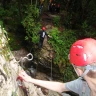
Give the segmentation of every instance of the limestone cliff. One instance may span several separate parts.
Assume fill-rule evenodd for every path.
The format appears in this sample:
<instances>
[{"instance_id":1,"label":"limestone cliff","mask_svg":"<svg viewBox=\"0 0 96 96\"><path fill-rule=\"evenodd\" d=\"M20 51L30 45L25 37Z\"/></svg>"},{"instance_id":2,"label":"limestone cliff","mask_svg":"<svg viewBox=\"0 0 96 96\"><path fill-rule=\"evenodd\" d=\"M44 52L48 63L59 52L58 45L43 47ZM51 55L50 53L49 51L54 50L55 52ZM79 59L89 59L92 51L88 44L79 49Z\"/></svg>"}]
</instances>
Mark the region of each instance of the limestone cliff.
<instances>
[{"instance_id":1,"label":"limestone cliff","mask_svg":"<svg viewBox=\"0 0 96 96\"><path fill-rule=\"evenodd\" d=\"M19 64L14 57L11 51L10 50L8 43L8 40L7 35L5 30L1 28L1 25L0 27L0 39L1 37L0 42L0 96L25 96L25 94L22 90L18 85L16 79L18 75L18 74L22 69L19 65ZM24 81L25 86L28 90L28 96L44 96L40 88L36 88L38 87L33 85L35 84L29 84L25 82Z\"/></svg>"}]
</instances>

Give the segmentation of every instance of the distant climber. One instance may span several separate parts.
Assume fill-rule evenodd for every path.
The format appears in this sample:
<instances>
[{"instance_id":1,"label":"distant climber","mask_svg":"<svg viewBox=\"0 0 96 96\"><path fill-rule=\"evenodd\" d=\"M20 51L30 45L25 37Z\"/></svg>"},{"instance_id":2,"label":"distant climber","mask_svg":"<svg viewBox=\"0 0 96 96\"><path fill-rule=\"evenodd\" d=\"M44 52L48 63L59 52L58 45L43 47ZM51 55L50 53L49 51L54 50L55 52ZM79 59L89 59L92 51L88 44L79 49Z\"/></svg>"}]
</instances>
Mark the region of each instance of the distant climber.
<instances>
[{"instance_id":1,"label":"distant climber","mask_svg":"<svg viewBox=\"0 0 96 96\"><path fill-rule=\"evenodd\" d=\"M56 8L56 12L59 13L60 13L60 4L57 4Z\"/></svg>"},{"instance_id":2,"label":"distant climber","mask_svg":"<svg viewBox=\"0 0 96 96\"><path fill-rule=\"evenodd\" d=\"M41 6L39 8L40 14L42 14L43 7L43 3L39 5Z\"/></svg>"},{"instance_id":3,"label":"distant climber","mask_svg":"<svg viewBox=\"0 0 96 96\"><path fill-rule=\"evenodd\" d=\"M40 0L40 4L39 9L40 14L42 14L43 9L44 5L44 0Z\"/></svg>"},{"instance_id":4,"label":"distant climber","mask_svg":"<svg viewBox=\"0 0 96 96\"><path fill-rule=\"evenodd\" d=\"M44 39L46 35L48 38L48 34L46 32L46 28L44 27L42 27L42 30L38 33L40 36L39 44L39 48L42 48Z\"/></svg>"}]
</instances>

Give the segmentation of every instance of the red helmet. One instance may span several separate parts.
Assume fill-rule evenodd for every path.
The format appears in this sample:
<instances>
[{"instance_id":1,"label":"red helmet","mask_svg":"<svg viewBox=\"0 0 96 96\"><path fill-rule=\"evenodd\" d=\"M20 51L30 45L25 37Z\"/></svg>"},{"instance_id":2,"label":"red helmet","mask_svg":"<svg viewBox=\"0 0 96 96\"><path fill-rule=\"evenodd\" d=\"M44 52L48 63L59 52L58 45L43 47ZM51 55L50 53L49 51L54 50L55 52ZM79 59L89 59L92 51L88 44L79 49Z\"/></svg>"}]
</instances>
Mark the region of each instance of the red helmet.
<instances>
[{"instance_id":1,"label":"red helmet","mask_svg":"<svg viewBox=\"0 0 96 96\"><path fill-rule=\"evenodd\" d=\"M69 56L71 64L74 64L76 66L85 66L89 64L91 64L95 62L96 62L96 40L91 38L87 38L85 39L79 40L74 43L73 44L71 47L70 51L70 55Z\"/></svg>"},{"instance_id":2,"label":"red helmet","mask_svg":"<svg viewBox=\"0 0 96 96\"><path fill-rule=\"evenodd\" d=\"M42 27L42 30L46 30L46 28L44 27Z\"/></svg>"}]
</instances>

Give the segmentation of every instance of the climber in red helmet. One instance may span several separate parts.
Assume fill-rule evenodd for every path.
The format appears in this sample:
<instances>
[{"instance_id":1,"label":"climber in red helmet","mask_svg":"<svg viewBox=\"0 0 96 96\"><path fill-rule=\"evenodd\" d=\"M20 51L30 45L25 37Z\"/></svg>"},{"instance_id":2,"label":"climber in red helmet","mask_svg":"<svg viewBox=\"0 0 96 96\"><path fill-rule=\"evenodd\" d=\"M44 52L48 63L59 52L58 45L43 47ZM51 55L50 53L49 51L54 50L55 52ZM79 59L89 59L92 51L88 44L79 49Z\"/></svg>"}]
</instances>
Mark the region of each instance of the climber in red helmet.
<instances>
[{"instance_id":1,"label":"climber in red helmet","mask_svg":"<svg viewBox=\"0 0 96 96\"><path fill-rule=\"evenodd\" d=\"M42 27L42 29L38 34L40 35L39 44L39 48L42 48L43 44L43 43L45 36L49 36L48 35L46 32L46 27Z\"/></svg>"},{"instance_id":2,"label":"climber in red helmet","mask_svg":"<svg viewBox=\"0 0 96 96\"><path fill-rule=\"evenodd\" d=\"M47 29L45 27L41 27L43 28L41 29L45 31Z\"/></svg>"},{"instance_id":3,"label":"climber in red helmet","mask_svg":"<svg viewBox=\"0 0 96 96\"><path fill-rule=\"evenodd\" d=\"M72 45L70 49L69 56L68 55L70 62L74 68L74 69L79 77L75 80L68 82L64 83L49 81L45 81L34 79L29 76L24 72L22 72L18 75L24 80L28 82L34 83L35 84L46 88L51 90L56 91L60 93L67 91L72 91L78 94L80 95L78 96L96 96L96 40L91 38L85 38L87 39L78 40L74 43Z\"/></svg>"}]
</instances>

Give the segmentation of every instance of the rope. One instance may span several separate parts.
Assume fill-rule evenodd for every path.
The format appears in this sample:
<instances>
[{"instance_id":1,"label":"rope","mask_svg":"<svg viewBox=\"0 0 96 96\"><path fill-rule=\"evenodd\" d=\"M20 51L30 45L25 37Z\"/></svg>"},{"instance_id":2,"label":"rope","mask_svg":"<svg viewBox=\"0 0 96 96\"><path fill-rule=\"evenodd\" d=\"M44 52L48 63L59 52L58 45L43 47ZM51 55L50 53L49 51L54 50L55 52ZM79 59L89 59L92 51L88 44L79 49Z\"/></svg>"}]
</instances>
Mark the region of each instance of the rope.
<instances>
[{"instance_id":1,"label":"rope","mask_svg":"<svg viewBox=\"0 0 96 96\"><path fill-rule=\"evenodd\" d=\"M53 75L52 72L52 67L53 69L52 64L52 60L51 62L51 80L53 78L52 75Z\"/></svg>"}]
</instances>

